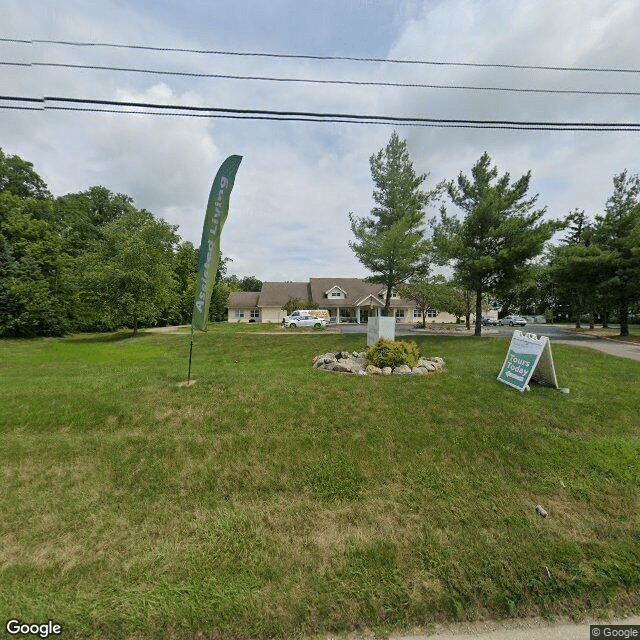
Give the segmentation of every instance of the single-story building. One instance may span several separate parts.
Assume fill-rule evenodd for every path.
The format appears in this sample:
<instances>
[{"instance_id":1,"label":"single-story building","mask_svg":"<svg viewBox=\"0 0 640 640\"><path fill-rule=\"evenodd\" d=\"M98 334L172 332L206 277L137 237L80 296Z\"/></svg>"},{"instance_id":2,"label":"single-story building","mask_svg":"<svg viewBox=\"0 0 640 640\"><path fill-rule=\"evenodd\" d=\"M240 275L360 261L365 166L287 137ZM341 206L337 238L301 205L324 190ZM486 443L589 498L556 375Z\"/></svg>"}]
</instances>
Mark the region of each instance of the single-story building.
<instances>
[{"instance_id":1,"label":"single-story building","mask_svg":"<svg viewBox=\"0 0 640 640\"><path fill-rule=\"evenodd\" d=\"M228 322L262 322L258 303L260 296L260 292L232 292L230 296L228 312ZM233 308L230 304L233 298Z\"/></svg>"},{"instance_id":2,"label":"single-story building","mask_svg":"<svg viewBox=\"0 0 640 640\"><path fill-rule=\"evenodd\" d=\"M331 323L367 323L368 317L380 315L385 303L386 288L382 284L370 283L358 278L312 278L307 282L264 282L260 292L235 292L230 294L228 318L228 322L265 322L280 323L286 314L283 308L291 298L313 302L320 309L328 310ZM402 298L393 291L390 305L397 322L412 324L422 321L422 313L414 301ZM426 316L427 322L451 323L457 321L454 315L429 307Z\"/></svg>"}]
</instances>

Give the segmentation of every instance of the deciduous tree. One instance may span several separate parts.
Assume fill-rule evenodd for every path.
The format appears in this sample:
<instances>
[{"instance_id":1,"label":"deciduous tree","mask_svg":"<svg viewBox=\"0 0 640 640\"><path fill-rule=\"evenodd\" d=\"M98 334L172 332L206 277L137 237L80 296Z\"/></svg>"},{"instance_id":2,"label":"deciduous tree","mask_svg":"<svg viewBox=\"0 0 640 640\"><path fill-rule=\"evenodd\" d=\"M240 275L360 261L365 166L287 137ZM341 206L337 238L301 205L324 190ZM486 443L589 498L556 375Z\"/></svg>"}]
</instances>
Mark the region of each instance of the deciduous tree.
<instances>
[{"instance_id":1,"label":"deciduous tree","mask_svg":"<svg viewBox=\"0 0 640 640\"><path fill-rule=\"evenodd\" d=\"M79 255L92 248L92 243L100 238L100 229L133 208L133 202L131 198L123 194L114 194L105 187L95 186L83 192L67 194L55 199L56 227L65 243L65 249L72 255Z\"/></svg>"},{"instance_id":2,"label":"deciduous tree","mask_svg":"<svg viewBox=\"0 0 640 640\"><path fill-rule=\"evenodd\" d=\"M454 288L447 282L445 277L441 275L437 275L432 277L414 278L408 283L401 285L398 291L402 297L412 300L416 303L416 308L421 312L422 318L422 327L426 326L426 314L429 309L450 311L448 310L453 306Z\"/></svg>"},{"instance_id":3,"label":"deciduous tree","mask_svg":"<svg viewBox=\"0 0 640 640\"><path fill-rule=\"evenodd\" d=\"M261 291L262 285L262 281L254 276L246 276L240 280L240 286L242 291L247 292L257 292Z\"/></svg>"},{"instance_id":4,"label":"deciduous tree","mask_svg":"<svg viewBox=\"0 0 640 640\"><path fill-rule=\"evenodd\" d=\"M288 316L294 311L300 309L307 309L309 310L318 309L318 304L310 300L305 300L298 298L290 297L286 304L285 304L283 308Z\"/></svg>"},{"instance_id":5,"label":"deciduous tree","mask_svg":"<svg viewBox=\"0 0 640 640\"><path fill-rule=\"evenodd\" d=\"M154 323L175 300L175 284L172 268L173 253L178 240L174 227L161 220L156 220L147 210L137 210L131 207L127 212L105 225L101 232L102 240L93 252L86 254L84 258L90 295L89 304L94 299L100 312L108 314L116 323L131 326L136 335L140 322Z\"/></svg>"},{"instance_id":6,"label":"deciduous tree","mask_svg":"<svg viewBox=\"0 0 640 640\"><path fill-rule=\"evenodd\" d=\"M4 191L0 195L0 336L30 337L40 335L62 335L69 329L73 295L71 284L71 257L62 250L62 242L49 221L52 217L52 201L20 197Z\"/></svg>"},{"instance_id":7,"label":"deciduous tree","mask_svg":"<svg viewBox=\"0 0 640 640\"><path fill-rule=\"evenodd\" d=\"M199 250L195 248L191 242L186 241L180 243L177 248L172 260L173 277L176 285L176 317L175 321L179 323L191 323L195 296L195 287L199 254Z\"/></svg>"},{"instance_id":8,"label":"deciduous tree","mask_svg":"<svg viewBox=\"0 0 640 640\"><path fill-rule=\"evenodd\" d=\"M33 168L33 164L24 160L17 155L9 156L5 155L0 147L0 192L9 192L18 197L45 199L51 196L45 183Z\"/></svg>"}]
</instances>

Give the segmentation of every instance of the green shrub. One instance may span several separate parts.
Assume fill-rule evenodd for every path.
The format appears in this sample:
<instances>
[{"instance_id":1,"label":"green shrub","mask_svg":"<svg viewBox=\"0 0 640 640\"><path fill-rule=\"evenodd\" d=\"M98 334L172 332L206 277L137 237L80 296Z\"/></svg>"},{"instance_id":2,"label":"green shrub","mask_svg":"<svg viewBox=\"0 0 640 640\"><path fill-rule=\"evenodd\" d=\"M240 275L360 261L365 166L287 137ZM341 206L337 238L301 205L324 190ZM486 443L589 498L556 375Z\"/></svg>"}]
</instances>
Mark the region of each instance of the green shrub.
<instances>
[{"instance_id":1,"label":"green shrub","mask_svg":"<svg viewBox=\"0 0 640 640\"><path fill-rule=\"evenodd\" d=\"M394 342L381 337L371 348L367 353L365 360L365 365L373 365L380 368L389 367L394 368L403 364L413 367L416 366L420 354L417 345L415 341L400 341Z\"/></svg>"}]
</instances>

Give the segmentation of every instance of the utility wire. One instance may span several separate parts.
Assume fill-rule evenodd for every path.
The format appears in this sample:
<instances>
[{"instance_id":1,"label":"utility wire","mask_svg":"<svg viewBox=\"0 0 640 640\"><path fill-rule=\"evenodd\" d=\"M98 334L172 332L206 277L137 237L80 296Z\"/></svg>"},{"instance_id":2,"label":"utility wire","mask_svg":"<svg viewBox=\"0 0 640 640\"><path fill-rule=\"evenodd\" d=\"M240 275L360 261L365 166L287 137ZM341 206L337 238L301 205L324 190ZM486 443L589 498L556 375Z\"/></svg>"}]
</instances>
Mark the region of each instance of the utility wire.
<instances>
[{"instance_id":1,"label":"utility wire","mask_svg":"<svg viewBox=\"0 0 640 640\"><path fill-rule=\"evenodd\" d=\"M607 132L640 131L640 129L618 128L611 127L603 128L566 127L514 126L508 126L476 124L454 124L387 121L372 121L368 122L362 121L320 118L286 117L247 115L201 114L140 111L88 108L58 107L49 107L50 109L64 111L79 111L101 113L132 114L208 118L251 120L260 120L336 123L374 125L415 126L441 128L488 129L550 131L582 131Z\"/></svg>"},{"instance_id":2,"label":"utility wire","mask_svg":"<svg viewBox=\"0 0 640 640\"><path fill-rule=\"evenodd\" d=\"M0 100L12 103L21 102L41 104L38 109L118 113L148 115L163 115L220 118L251 119L262 119L288 121L334 122L366 124L383 124L442 127L524 129L535 130L608 131L640 131L640 123L606 122L570 122L452 119L378 115L291 111L256 109L245 109L152 103L48 96L41 98L10 96L0 96ZM18 108L13 105L0 105L0 108ZM134 111L130 109L144 109L147 111ZM113 109L109 110L100 107L109 107Z\"/></svg>"},{"instance_id":3,"label":"utility wire","mask_svg":"<svg viewBox=\"0 0 640 640\"><path fill-rule=\"evenodd\" d=\"M27 44L48 44L77 47L96 47L153 51L164 52L178 52L225 56L258 57L289 59L323 60L365 62L460 67L515 69L520 70L536 70L576 72L627 73L636 74L640 73L640 69L634 68L598 67L580 67L541 65L533 65L498 63L483 63L444 61L413 59L371 58L345 56L315 55L278 53L250 52L150 46L115 43L73 41L46 39L32 39L0 38L0 42Z\"/></svg>"},{"instance_id":4,"label":"utility wire","mask_svg":"<svg viewBox=\"0 0 640 640\"><path fill-rule=\"evenodd\" d=\"M602 90L523 88L487 86L447 85L416 83L324 79L259 76L252 76L187 72L111 66L40 62L26 63L0 61L0 65L23 66L33 66L50 68L95 70L134 73L141 74L174 76L196 78L208 78L253 81L265 81L285 83L299 83L366 86L421 88L444 90L488 91L545 94L593 95L640 96L640 91Z\"/></svg>"}]
</instances>

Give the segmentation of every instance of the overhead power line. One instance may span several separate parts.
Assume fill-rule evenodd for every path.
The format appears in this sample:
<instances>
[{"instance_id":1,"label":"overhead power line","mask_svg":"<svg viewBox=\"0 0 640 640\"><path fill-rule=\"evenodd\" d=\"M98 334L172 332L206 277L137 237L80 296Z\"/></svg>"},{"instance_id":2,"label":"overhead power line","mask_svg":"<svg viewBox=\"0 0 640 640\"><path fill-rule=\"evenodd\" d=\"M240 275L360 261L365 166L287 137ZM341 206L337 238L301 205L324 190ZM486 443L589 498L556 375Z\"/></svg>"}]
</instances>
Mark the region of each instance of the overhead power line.
<instances>
[{"instance_id":1,"label":"overhead power line","mask_svg":"<svg viewBox=\"0 0 640 640\"><path fill-rule=\"evenodd\" d=\"M570 122L461 119L434 118L403 116L271 110L261 109L243 109L220 107L206 107L191 105L163 104L132 101L119 101L81 98L48 96L40 98L13 96L0 96L0 101L12 103L7 105L0 104L0 108L15 109L19 108L49 110L83 111L148 115L162 115L219 118L254 119L362 124L375 124L442 127L548 130L581 131L640 131L640 123L608 122ZM39 104L39 107L26 107L15 103ZM131 109L143 109L146 111L136 111Z\"/></svg>"},{"instance_id":2,"label":"overhead power line","mask_svg":"<svg viewBox=\"0 0 640 640\"><path fill-rule=\"evenodd\" d=\"M368 57L317 55L287 53L247 52L222 50L152 46L132 44L41 39L0 38L0 42L27 44L46 44L75 47L100 48L109 48L166 52L194 53L207 55L293 59L367 62L454 67L494 68L522 70L537 70L571 72L624 73L639 74L640 69L634 68L604 67L585 67L544 65L497 63L464 62L416 59L403 59Z\"/></svg>"},{"instance_id":3,"label":"overhead power line","mask_svg":"<svg viewBox=\"0 0 640 640\"><path fill-rule=\"evenodd\" d=\"M125 67L63 63L40 62L26 63L0 61L0 65L27 67L33 66L51 68L107 71L154 75L160 75L195 78L202 78L253 81L265 81L283 83L300 83L361 86L375 86L399 88L424 88L442 90L457 90L545 94L623 96L640 96L640 91L604 90L572 89L556 89L461 85L450 85L418 83L344 80L240 75L186 72Z\"/></svg>"}]
</instances>

